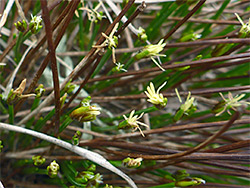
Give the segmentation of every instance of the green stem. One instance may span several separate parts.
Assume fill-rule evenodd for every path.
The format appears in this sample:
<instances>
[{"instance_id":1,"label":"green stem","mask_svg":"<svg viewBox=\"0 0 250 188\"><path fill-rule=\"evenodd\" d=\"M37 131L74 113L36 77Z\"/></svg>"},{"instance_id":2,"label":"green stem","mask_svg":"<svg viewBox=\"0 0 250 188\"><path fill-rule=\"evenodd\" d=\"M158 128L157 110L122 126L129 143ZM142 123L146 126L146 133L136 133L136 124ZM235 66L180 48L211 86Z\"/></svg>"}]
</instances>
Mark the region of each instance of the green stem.
<instances>
[{"instance_id":1,"label":"green stem","mask_svg":"<svg viewBox=\"0 0 250 188\"><path fill-rule=\"evenodd\" d=\"M0 100L0 110L3 114L7 114L8 112L8 111L4 106Z\"/></svg>"},{"instance_id":2,"label":"green stem","mask_svg":"<svg viewBox=\"0 0 250 188\"><path fill-rule=\"evenodd\" d=\"M10 124L14 124L14 109L13 105L8 105L9 117L9 122Z\"/></svg>"},{"instance_id":3,"label":"green stem","mask_svg":"<svg viewBox=\"0 0 250 188\"><path fill-rule=\"evenodd\" d=\"M19 32L19 36L18 36L14 52L15 52L15 61L18 63L19 62L21 57L20 52L20 47L22 43L23 36L23 32Z\"/></svg>"}]
</instances>

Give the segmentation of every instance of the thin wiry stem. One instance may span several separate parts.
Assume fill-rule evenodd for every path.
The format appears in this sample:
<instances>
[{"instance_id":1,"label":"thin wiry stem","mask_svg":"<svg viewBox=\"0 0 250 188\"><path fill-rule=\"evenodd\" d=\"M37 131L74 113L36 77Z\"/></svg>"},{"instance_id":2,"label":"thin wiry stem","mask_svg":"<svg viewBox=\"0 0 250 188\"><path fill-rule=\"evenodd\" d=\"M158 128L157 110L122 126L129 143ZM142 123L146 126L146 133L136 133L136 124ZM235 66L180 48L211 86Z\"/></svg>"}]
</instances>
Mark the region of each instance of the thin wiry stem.
<instances>
[{"instance_id":1,"label":"thin wiry stem","mask_svg":"<svg viewBox=\"0 0 250 188\"><path fill-rule=\"evenodd\" d=\"M65 19L60 33L57 37L55 43L56 47L58 45L68 25L74 14L74 12L78 5L79 1L79 0L75 1L72 1L72 4L73 3L68 15ZM38 113L42 108L50 104L53 100L54 93L52 92L38 107L27 116L21 120L18 124L20 125L25 123L26 122L32 117ZM36 74L34 79L30 86L30 87L34 87L38 80L42 74L47 65L49 56L47 56L47 61L44 60L44 61ZM62 84L60 88L62 88L68 83L71 78L72 74L70 76L68 76ZM73 69L72 73L75 71ZM77 69L78 67L74 68ZM32 84L33 82L33 86Z\"/></svg>"},{"instance_id":2,"label":"thin wiry stem","mask_svg":"<svg viewBox=\"0 0 250 188\"><path fill-rule=\"evenodd\" d=\"M74 5L75 1L71 1L58 18L56 22L53 26L53 30L57 28L57 27L63 20L63 18L65 18L64 21L63 26L61 30L61 34L62 33L66 32L64 30L66 29L70 19L71 19L73 15L72 16L68 15L68 16L65 15L69 14L70 12L70 8L74 9ZM47 66L49 62L50 55L48 53L47 55L41 64L33 79L26 91L26 93L30 93L35 87L42 74ZM46 40L46 35L44 35L40 41L34 49L32 49L25 59L23 64L30 62L34 55L44 43ZM15 110L16 111L18 111L25 100L20 100L20 102L16 105ZM61 39L62 35L62 34L60 35L58 35L55 41L55 48L59 43ZM66 18L64 17L66 16Z\"/></svg>"},{"instance_id":3,"label":"thin wiry stem","mask_svg":"<svg viewBox=\"0 0 250 188\"><path fill-rule=\"evenodd\" d=\"M55 135L57 135L59 130L60 122L60 90L58 74L56 57L55 50L55 46L53 42L52 35L52 29L49 15L49 11L47 5L47 0L40 0L43 14L43 18L44 20L46 33L48 44L50 58L52 71L53 75L54 92L55 102Z\"/></svg>"},{"instance_id":4,"label":"thin wiry stem","mask_svg":"<svg viewBox=\"0 0 250 188\"><path fill-rule=\"evenodd\" d=\"M207 1L205 0L200 0L198 4L197 2L197 4L184 18L170 31L169 31L163 39L166 40L181 26L197 11L198 11L198 9Z\"/></svg>"}]
</instances>

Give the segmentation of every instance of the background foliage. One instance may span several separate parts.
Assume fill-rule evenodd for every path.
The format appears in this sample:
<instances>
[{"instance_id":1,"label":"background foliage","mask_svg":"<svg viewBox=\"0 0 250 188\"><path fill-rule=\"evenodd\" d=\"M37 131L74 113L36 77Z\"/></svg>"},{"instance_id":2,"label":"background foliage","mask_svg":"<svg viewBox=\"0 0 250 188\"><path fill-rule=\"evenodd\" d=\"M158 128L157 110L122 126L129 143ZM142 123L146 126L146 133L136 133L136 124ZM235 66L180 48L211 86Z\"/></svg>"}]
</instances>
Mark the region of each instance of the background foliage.
<instances>
[{"instance_id":1,"label":"background foliage","mask_svg":"<svg viewBox=\"0 0 250 188\"><path fill-rule=\"evenodd\" d=\"M242 25L234 13L238 14L245 24L249 20L250 6L248 0L207 0L150 1L145 0L145 5L139 1L120 1L116 0L62 1L28 0L18 1L1 1L0 12L1 16L0 61L1 70L0 81L1 98L0 107L0 117L1 125L5 123L18 126L47 134L70 143L75 143L79 146L98 153L133 179L138 187L171 187L188 185L191 181L196 186L195 178L205 179L206 183L196 187L249 187L249 106L249 64L250 57L249 44L250 29L246 24L243 32ZM7 187L90 187L127 186L126 182L110 171L97 165L95 170L94 163L72 152L30 135L4 130L1 126L0 181ZM101 114L95 117L84 116L84 123L73 119L71 112L79 107L80 101L91 95L91 106L100 109ZM141 126L145 137L138 131L118 129L118 124L125 120L123 115L129 116L133 109L136 115L145 114L139 121L146 123L148 127ZM145 92L151 81L156 89L166 82L160 92L168 99L167 105L162 109L148 102ZM130 169L122 165L122 160L128 157L135 158L141 157L143 161L138 168ZM156 45L162 38L166 44L163 49L152 55L142 47L152 44ZM54 160L60 165L59 171L52 179L46 167ZM181 106L185 101L190 91L194 101L188 111L180 112ZM103 33L110 37L111 30L117 38L117 44L113 45L105 40ZM43 156L47 161L38 166L34 165L33 156ZM162 65L163 71L152 61L151 56ZM116 63L120 63L121 68L115 64L111 54L114 49ZM32 22L32 17L37 17L42 16L42 21ZM230 94L243 97L238 100L230 98ZM182 102L178 99L175 89L178 89ZM26 85L19 86L26 77ZM119 23L118 29L114 31L115 23ZM226 101L220 96L220 92L225 96ZM144 32L140 33L139 27L143 28ZM42 93L42 86L42 83L46 92ZM166 55L158 57L158 53ZM183 185L177 184L186 181Z\"/></svg>"}]
</instances>

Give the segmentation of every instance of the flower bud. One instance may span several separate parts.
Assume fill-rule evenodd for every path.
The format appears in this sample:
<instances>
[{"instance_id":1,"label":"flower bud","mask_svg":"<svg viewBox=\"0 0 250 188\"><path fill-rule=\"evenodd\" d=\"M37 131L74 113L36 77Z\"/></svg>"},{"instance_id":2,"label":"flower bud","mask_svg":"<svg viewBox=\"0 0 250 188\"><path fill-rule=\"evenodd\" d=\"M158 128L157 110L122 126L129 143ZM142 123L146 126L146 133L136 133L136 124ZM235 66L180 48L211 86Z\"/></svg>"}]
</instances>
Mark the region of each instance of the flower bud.
<instances>
[{"instance_id":1,"label":"flower bud","mask_svg":"<svg viewBox=\"0 0 250 188\"><path fill-rule=\"evenodd\" d=\"M0 152L1 152L3 147L2 142L0 139Z\"/></svg>"},{"instance_id":2,"label":"flower bud","mask_svg":"<svg viewBox=\"0 0 250 188\"><path fill-rule=\"evenodd\" d=\"M79 140L81 135L81 132L80 131L76 131L76 132L72 138L72 144L74 145L78 145L79 144Z\"/></svg>"},{"instance_id":3,"label":"flower bud","mask_svg":"<svg viewBox=\"0 0 250 188\"><path fill-rule=\"evenodd\" d=\"M76 85L71 83L71 81L70 81L65 85L64 90L67 94L69 94L73 92L73 91L76 87Z\"/></svg>"},{"instance_id":4,"label":"flower bud","mask_svg":"<svg viewBox=\"0 0 250 188\"><path fill-rule=\"evenodd\" d=\"M205 184L206 183L205 180L204 180L200 178L194 178L188 177L186 178L176 182L175 185L175 186L180 187L184 187L193 186L200 185L201 183Z\"/></svg>"},{"instance_id":5,"label":"flower bud","mask_svg":"<svg viewBox=\"0 0 250 188\"><path fill-rule=\"evenodd\" d=\"M33 156L32 159L35 166L39 166L45 163L46 159L43 157L39 155L35 156Z\"/></svg>"},{"instance_id":6,"label":"flower bud","mask_svg":"<svg viewBox=\"0 0 250 188\"><path fill-rule=\"evenodd\" d=\"M185 171L187 170L177 170L172 176L176 181L181 180L191 175Z\"/></svg>"},{"instance_id":7,"label":"flower bud","mask_svg":"<svg viewBox=\"0 0 250 188\"><path fill-rule=\"evenodd\" d=\"M80 106L90 106L91 98L91 96L89 96L85 98L80 102Z\"/></svg>"},{"instance_id":8,"label":"flower bud","mask_svg":"<svg viewBox=\"0 0 250 188\"><path fill-rule=\"evenodd\" d=\"M139 27L139 32L137 36L138 36L139 40L143 41L144 43L148 38L145 31L142 27Z\"/></svg>"},{"instance_id":9,"label":"flower bud","mask_svg":"<svg viewBox=\"0 0 250 188\"><path fill-rule=\"evenodd\" d=\"M67 93L66 93L61 97L60 98L60 108L62 108L65 102L67 97Z\"/></svg>"},{"instance_id":10,"label":"flower bud","mask_svg":"<svg viewBox=\"0 0 250 188\"><path fill-rule=\"evenodd\" d=\"M76 109L72 112L71 111L70 117L73 119L75 119L81 122L85 122L92 121L96 119L96 116L100 114L100 111L101 109L95 106L83 106L81 107L80 107Z\"/></svg>"},{"instance_id":11,"label":"flower bud","mask_svg":"<svg viewBox=\"0 0 250 188\"><path fill-rule=\"evenodd\" d=\"M180 42L194 41L200 38L201 38L202 35L201 34L193 33L189 33L191 34L187 34L182 37L181 36Z\"/></svg>"},{"instance_id":12,"label":"flower bud","mask_svg":"<svg viewBox=\"0 0 250 188\"><path fill-rule=\"evenodd\" d=\"M57 164L55 160L54 161L50 163L51 164L47 167L47 171L48 175L52 178L55 178L57 176L59 169L60 169L59 164Z\"/></svg>"},{"instance_id":13,"label":"flower bud","mask_svg":"<svg viewBox=\"0 0 250 188\"><path fill-rule=\"evenodd\" d=\"M94 172L96 169L96 165L95 164L91 164L87 169L89 171Z\"/></svg>"},{"instance_id":14,"label":"flower bud","mask_svg":"<svg viewBox=\"0 0 250 188\"><path fill-rule=\"evenodd\" d=\"M45 91L43 84L40 84L35 90L36 98L39 98L43 96Z\"/></svg>"},{"instance_id":15,"label":"flower bud","mask_svg":"<svg viewBox=\"0 0 250 188\"><path fill-rule=\"evenodd\" d=\"M22 32L26 32L25 31L27 28L27 24L25 20L21 20L23 21L19 21L15 23L14 24L18 31Z\"/></svg>"},{"instance_id":16,"label":"flower bud","mask_svg":"<svg viewBox=\"0 0 250 188\"><path fill-rule=\"evenodd\" d=\"M25 98L32 96L35 96L35 94L30 94L22 95L23 92L25 88L26 84L26 79L24 79L16 90L11 89L8 95L7 99L7 103L10 105L11 105L18 102L20 99Z\"/></svg>"}]
</instances>

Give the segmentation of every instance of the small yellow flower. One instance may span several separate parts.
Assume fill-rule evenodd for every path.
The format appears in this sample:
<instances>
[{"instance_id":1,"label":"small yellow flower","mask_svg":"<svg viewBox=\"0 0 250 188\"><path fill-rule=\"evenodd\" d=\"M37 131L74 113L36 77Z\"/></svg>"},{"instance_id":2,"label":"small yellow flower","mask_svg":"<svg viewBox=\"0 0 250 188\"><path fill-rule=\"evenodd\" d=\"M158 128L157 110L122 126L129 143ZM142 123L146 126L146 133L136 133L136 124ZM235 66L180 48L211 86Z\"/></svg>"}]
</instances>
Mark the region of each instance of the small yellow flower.
<instances>
[{"instance_id":1,"label":"small yellow flower","mask_svg":"<svg viewBox=\"0 0 250 188\"><path fill-rule=\"evenodd\" d=\"M149 99L147 101L155 105L156 105L156 107L164 108L167 104L167 98L164 98L162 94L160 93L159 93L161 89L165 86L167 82L164 82L155 92L155 88L152 82L150 82L150 86L147 87L147 91L145 91L145 93L148 97Z\"/></svg>"},{"instance_id":2,"label":"small yellow flower","mask_svg":"<svg viewBox=\"0 0 250 188\"><path fill-rule=\"evenodd\" d=\"M78 9L81 10L86 10L87 12L88 19L92 22L96 22L95 23L102 20L104 18L105 18L107 17L103 15L103 12L99 12L97 11L100 7L102 4L103 3L100 3L93 9L92 10L85 7L82 7ZM78 17L79 17L78 13L77 16Z\"/></svg>"},{"instance_id":3,"label":"small yellow flower","mask_svg":"<svg viewBox=\"0 0 250 188\"><path fill-rule=\"evenodd\" d=\"M137 158L135 159L133 158L128 157L122 161L124 166L128 167L129 168L136 168L140 166L143 159L141 158Z\"/></svg>"},{"instance_id":4,"label":"small yellow flower","mask_svg":"<svg viewBox=\"0 0 250 188\"><path fill-rule=\"evenodd\" d=\"M214 108L213 110L219 113L216 113L216 116L218 116L225 112L226 111L231 115L230 111L228 110L232 108L235 112L236 110L236 108L241 106L244 105L250 105L250 102L242 101L238 101L241 100L245 95L246 94L236 95L234 98L231 92L228 92L228 99L224 99L226 98L221 94L223 93L219 93L224 101L219 102Z\"/></svg>"},{"instance_id":5,"label":"small yellow flower","mask_svg":"<svg viewBox=\"0 0 250 188\"><path fill-rule=\"evenodd\" d=\"M244 23L242 19L241 19L237 13L235 13L235 14L237 18L241 24L242 26L239 32L239 37L242 38L246 38L250 36L250 19L249 17L249 22L246 24Z\"/></svg>"},{"instance_id":6,"label":"small yellow flower","mask_svg":"<svg viewBox=\"0 0 250 188\"><path fill-rule=\"evenodd\" d=\"M31 13L31 20L29 24L29 28L32 33L35 34L39 32L43 26L42 25L42 17L40 16L33 16Z\"/></svg>"},{"instance_id":7,"label":"small yellow flower","mask_svg":"<svg viewBox=\"0 0 250 188\"><path fill-rule=\"evenodd\" d=\"M194 101L195 98L193 97L191 97L191 92L188 92L188 95L186 100L185 103L180 106L181 109L185 112L189 110L193 105Z\"/></svg>"},{"instance_id":8,"label":"small yellow flower","mask_svg":"<svg viewBox=\"0 0 250 188\"><path fill-rule=\"evenodd\" d=\"M116 24L111 32L109 36L108 37L105 33L101 33L103 34L101 35L107 39L100 45L95 45L92 47L97 48L98 48L98 51L105 47L107 47L112 50L112 59L114 64L116 64L115 51L116 46L117 48L118 42L118 37L114 35L118 28L119 24L120 23L116 23Z\"/></svg>"},{"instance_id":9,"label":"small yellow flower","mask_svg":"<svg viewBox=\"0 0 250 188\"><path fill-rule=\"evenodd\" d=\"M123 68L124 66L124 64L119 63L121 62L116 62L118 63L115 63L116 67L114 67L113 71L118 71L116 72L122 71L127 72L127 70Z\"/></svg>"},{"instance_id":10,"label":"small yellow flower","mask_svg":"<svg viewBox=\"0 0 250 188\"><path fill-rule=\"evenodd\" d=\"M132 128L132 130L133 132L137 130L138 128L143 137L145 137L145 136L142 131L140 127L138 126L141 125L146 127L150 127L147 124L137 121L139 119L143 116L144 113L141 113L138 118L138 115L136 115L134 117L135 110L133 110L130 114L128 118L124 115L123 116L125 120L126 121L121 122L118 126L119 129L124 128Z\"/></svg>"},{"instance_id":11,"label":"small yellow flower","mask_svg":"<svg viewBox=\"0 0 250 188\"><path fill-rule=\"evenodd\" d=\"M174 119L175 123L176 122L182 118L182 117L186 115L187 116L191 115L197 110L197 106L195 100L194 102L195 98L193 97L191 97L191 92L188 92L188 95L186 100L183 104L182 103L180 107L176 112L173 119ZM180 96L177 87L175 90L178 98L180 102L181 104L182 102L182 100Z\"/></svg>"},{"instance_id":12,"label":"small yellow flower","mask_svg":"<svg viewBox=\"0 0 250 188\"><path fill-rule=\"evenodd\" d=\"M147 45L144 49L144 50L148 50L149 52L150 53L146 56L161 56L165 57L167 55L161 54L160 53L164 48L166 45L166 43L163 43L164 39L162 39L157 43L159 44L152 45L154 44Z\"/></svg>"},{"instance_id":13,"label":"small yellow flower","mask_svg":"<svg viewBox=\"0 0 250 188\"><path fill-rule=\"evenodd\" d=\"M138 60L146 57L150 57L153 62L163 71L165 71L165 69L161 67L161 66L154 58L155 56L160 57L166 57L166 55L162 54L159 53L164 49L164 48L166 45L166 43L163 43L164 39L162 39L158 42L159 43L154 45L152 44L148 45L144 47L142 51L135 55L135 59L139 59Z\"/></svg>"}]
</instances>

